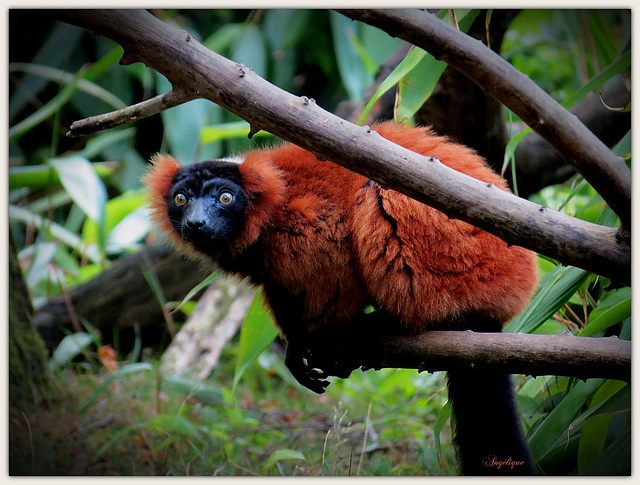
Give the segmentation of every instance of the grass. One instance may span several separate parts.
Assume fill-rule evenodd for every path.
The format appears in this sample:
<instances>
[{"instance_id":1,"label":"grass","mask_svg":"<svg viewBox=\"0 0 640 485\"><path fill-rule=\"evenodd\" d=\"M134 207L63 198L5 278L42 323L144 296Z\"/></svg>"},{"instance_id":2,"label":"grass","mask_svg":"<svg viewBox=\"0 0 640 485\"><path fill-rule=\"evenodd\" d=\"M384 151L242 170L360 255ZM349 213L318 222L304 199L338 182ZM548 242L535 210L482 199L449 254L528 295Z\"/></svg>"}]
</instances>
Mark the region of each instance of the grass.
<instances>
[{"instance_id":1,"label":"grass","mask_svg":"<svg viewBox=\"0 0 640 485\"><path fill-rule=\"evenodd\" d=\"M349 380L336 380L325 394L318 396L289 381L282 373L278 356L268 351L245 374L232 397L233 360L230 354L207 382L198 383L161 375L156 362L129 368L131 372L114 374L103 368L76 364L55 372L56 391L31 411L10 409L10 471L11 475L138 476L264 476L268 475L289 476L410 476L455 474L455 463L447 425L440 437L443 447L443 457L436 454L433 426L446 398L443 375L418 374L414 371L392 370L355 372Z\"/></svg>"}]
</instances>

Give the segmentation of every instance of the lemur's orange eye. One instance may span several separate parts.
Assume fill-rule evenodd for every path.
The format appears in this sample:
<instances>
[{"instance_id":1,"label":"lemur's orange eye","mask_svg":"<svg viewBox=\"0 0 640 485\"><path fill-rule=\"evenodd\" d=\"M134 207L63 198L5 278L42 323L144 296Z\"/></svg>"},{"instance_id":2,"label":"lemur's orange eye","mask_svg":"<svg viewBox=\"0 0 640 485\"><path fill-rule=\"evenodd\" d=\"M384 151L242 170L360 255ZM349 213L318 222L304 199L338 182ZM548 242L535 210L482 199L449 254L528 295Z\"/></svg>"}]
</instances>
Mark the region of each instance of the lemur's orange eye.
<instances>
[{"instance_id":1,"label":"lemur's orange eye","mask_svg":"<svg viewBox=\"0 0 640 485\"><path fill-rule=\"evenodd\" d=\"M223 192L219 197L218 201L224 205L227 205L233 202L234 198L232 194L228 192Z\"/></svg>"},{"instance_id":2,"label":"lemur's orange eye","mask_svg":"<svg viewBox=\"0 0 640 485\"><path fill-rule=\"evenodd\" d=\"M177 206L181 206L187 203L187 198L184 194L180 193L178 193L174 198L174 202Z\"/></svg>"}]
</instances>

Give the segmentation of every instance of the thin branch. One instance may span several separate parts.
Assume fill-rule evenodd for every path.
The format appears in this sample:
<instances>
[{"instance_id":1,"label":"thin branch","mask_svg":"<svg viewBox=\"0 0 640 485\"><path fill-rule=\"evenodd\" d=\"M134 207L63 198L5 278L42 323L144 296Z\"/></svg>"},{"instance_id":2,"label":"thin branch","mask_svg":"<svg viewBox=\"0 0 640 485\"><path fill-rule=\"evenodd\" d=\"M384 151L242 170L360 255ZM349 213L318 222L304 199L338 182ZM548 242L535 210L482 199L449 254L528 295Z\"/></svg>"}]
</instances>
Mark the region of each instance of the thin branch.
<instances>
[{"instance_id":1,"label":"thin branch","mask_svg":"<svg viewBox=\"0 0 640 485\"><path fill-rule=\"evenodd\" d=\"M367 23L421 47L469 77L482 88L508 107L557 149L591 184L620 218L624 227L631 228L631 179L630 172L623 159L617 156L579 121L531 80L483 44L456 30L429 13L418 9L380 10L370 9L337 10L348 17Z\"/></svg>"},{"instance_id":2,"label":"thin branch","mask_svg":"<svg viewBox=\"0 0 640 485\"><path fill-rule=\"evenodd\" d=\"M420 362L418 371L470 370L504 372L506 368L511 373L537 376L544 375L557 375L583 378L601 378L614 379L631 382L631 342L613 337L602 338L578 337L569 334L551 335L504 333L484 333L445 331L431 331L417 336L407 337L389 337L374 344L369 355L375 355L375 362L370 363L370 368L416 368L416 362Z\"/></svg>"},{"instance_id":3,"label":"thin branch","mask_svg":"<svg viewBox=\"0 0 640 485\"><path fill-rule=\"evenodd\" d=\"M500 237L509 243L525 247L557 259L565 264L577 266L624 283L630 283L630 247L628 243L617 239L615 229L588 223L519 198L396 145L383 138L368 127L355 126L318 107L312 99L292 95L263 80L249 68L229 60L207 49L185 32L176 30L143 10L62 10L55 13L64 20L105 35L122 45L125 51L124 63L141 61L164 75L174 85L212 101L246 119L252 127L252 131L263 129L311 151L321 159L328 159L431 206L455 218L463 220Z\"/></svg>"},{"instance_id":4,"label":"thin branch","mask_svg":"<svg viewBox=\"0 0 640 485\"><path fill-rule=\"evenodd\" d=\"M124 124L135 122L159 113L168 109L195 99L196 96L179 89L173 89L173 90L137 104L108 113L80 120L73 123L66 135L69 137L77 137L120 126Z\"/></svg>"}]
</instances>

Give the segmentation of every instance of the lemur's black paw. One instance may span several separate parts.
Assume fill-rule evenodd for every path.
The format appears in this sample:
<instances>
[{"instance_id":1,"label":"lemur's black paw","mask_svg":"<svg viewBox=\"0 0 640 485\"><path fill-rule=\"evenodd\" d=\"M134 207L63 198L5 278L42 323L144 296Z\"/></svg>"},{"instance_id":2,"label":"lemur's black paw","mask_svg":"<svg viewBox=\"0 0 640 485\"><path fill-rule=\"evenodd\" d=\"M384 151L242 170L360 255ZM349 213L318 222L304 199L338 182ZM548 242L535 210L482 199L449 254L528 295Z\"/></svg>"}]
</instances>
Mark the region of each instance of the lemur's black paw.
<instances>
[{"instance_id":1,"label":"lemur's black paw","mask_svg":"<svg viewBox=\"0 0 640 485\"><path fill-rule=\"evenodd\" d=\"M324 380L328 375L324 370L309 365L309 359L310 355L308 349L296 346L289 343L286 352L285 363L291 373L301 385L316 393L320 394L324 393L325 389L331 382Z\"/></svg>"}]
</instances>

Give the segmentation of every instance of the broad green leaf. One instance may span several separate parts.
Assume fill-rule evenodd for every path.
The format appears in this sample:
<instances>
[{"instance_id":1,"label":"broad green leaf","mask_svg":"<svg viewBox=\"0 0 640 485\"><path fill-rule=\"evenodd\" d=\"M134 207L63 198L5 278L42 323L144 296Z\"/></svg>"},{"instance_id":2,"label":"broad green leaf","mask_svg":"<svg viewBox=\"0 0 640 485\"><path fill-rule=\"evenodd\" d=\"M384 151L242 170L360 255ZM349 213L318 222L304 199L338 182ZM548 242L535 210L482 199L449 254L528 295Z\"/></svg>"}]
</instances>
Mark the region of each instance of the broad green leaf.
<instances>
[{"instance_id":1,"label":"broad green leaf","mask_svg":"<svg viewBox=\"0 0 640 485\"><path fill-rule=\"evenodd\" d=\"M56 243L46 242L35 244L35 254L25 278L28 288L32 289L35 285L46 277L48 267L56 252L57 247Z\"/></svg>"},{"instance_id":2,"label":"broad green leaf","mask_svg":"<svg viewBox=\"0 0 640 485\"><path fill-rule=\"evenodd\" d=\"M599 476L608 475L631 476L631 466L632 462L631 455L631 432L622 435L606 448L600 457L594 462L584 471L584 475L590 475Z\"/></svg>"},{"instance_id":3,"label":"broad green leaf","mask_svg":"<svg viewBox=\"0 0 640 485\"><path fill-rule=\"evenodd\" d=\"M590 404L588 412L589 416L584 421L579 439L578 458L578 468L581 473L596 460L604 450L610 423L613 416L612 412L607 413L600 411L610 403L617 404L618 392L628 385L621 381L607 380L595 394Z\"/></svg>"},{"instance_id":4,"label":"broad green leaf","mask_svg":"<svg viewBox=\"0 0 640 485\"><path fill-rule=\"evenodd\" d=\"M270 9L265 12L263 31L272 51L280 53L289 47L293 46L298 42L308 27L309 17L312 12L306 9Z\"/></svg>"},{"instance_id":5,"label":"broad green leaf","mask_svg":"<svg viewBox=\"0 0 640 485\"><path fill-rule=\"evenodd\" d=\"M295 450L287 449L280 449L273 452L269 457L265 463L263 468L268 468L272 466L277 462L283 460L301 460L306 461L306 457L300 452Z\"/></svg>"},{"instance_id":6,"label":"broad green leaf","mask_svg":"<svg viewBox=\"0 0 640 485\"><path fill-rule=\"evenodd\" d=\"M568 438L567 430L576 418L591 396L606 382L602 379L590 379L586 381L578 381L575 385L549 415L545 419L541 425L534 431L529 439L529 444L534 461L539 462L544 456L552 451L556 446L563 446Z\"/></svg>"},{"instance_id":7,"label":"broad green leaf","mask_svg":"<svg viewBox=\"0 0 640 485\"><path fill-rule=\"evenodd\" d=\"M17 220L35 227L64 243L86 257L94 263L101 263L101 259L100 254L96 251L95 246L88 246L83 245L80 239L77 235L61 226L21 207L9 205L9 215L10 219Z\"/></svg>"},{"instance_id":8,"label":"broad green leaf","mask_svg":"<svg viewBox=\"0 0 640 485\"><path fill-rule=\"evenodd\" d=\"M394 116L396 120L402 123L412 120L414 115L431 95L442 73L447 65L445 62L437 60L428 52L413 70L403 77L398 86L398 96ZM466 33L472 23L480 12L477 8L473 10L463 11L461 17L457 18L459 30Z\"/></svg>"},{"instance_id":9,"label":"broad green leaf","mask_svg":"<svg viewBox=\"0 0 640 485\"><path fill-rule=\"evenodd\" d=\"M176 159L186 164L196 161L202 157L200 150L200 130L208 123L215 110L219 108L208 100L196 99L162 112L161 115L165 128L164 132L168 143L169 151ZM156 89L160 92L165 92L171 89L170 83L162 75L155 73Z\"/></svg>"},{"instance_id":10,"label":"broad green leaf","mask_svg":"<svg viewBox=\"0 0 640 485\"><path fill-rule=\"evenodd\" d=\"M357 28L358 24L353 22L346 17L331 10L329 15L335 55L341 80L348 94L349 99L353 101L362 101L366 89L373 80L373 75L366 67L356 45L355 40L358 36Z\"/></svg>"},{"instance_id":11,"label":"broad green leaf","mask_svg":"<svg viewBox=\"0 0 640 485\"><path fill-rule=\"evenodd\" d=\"M607 434L613 415L602 415L600 416L593 416L585 420L582 427L579 440L578 453L578 471L581 473L601 455L605 447L605 443L607 438Z\"/></svg>"},{"instance_id":12,"label":"broad green leaf","mask_svg":"<svg viewBox=\"0 0 640 485\"><path fill-rule=\"evenodd\" d=\"M139 207L128 214L109 232L106 243L106 252L112 254L119 253L128 249L134 249L150 231L151 225L148 214L148 209L145 207Z\"/></svg>"},{"instance_id":13,"label":"broad green leaf","mask_svg":"<svg viewBox=\"0 0 640 485\"><path fill-rule=\"evenodd\" d=\"M252 69L255 73L264 78L267 70L267 56L265 42L263 34L256 24L252 23L245 23L242 31L232 44L230 56L234 61L243 64L248 68Z\"/></svg>"},{"instance_id":14,"label":"broad green leaf","mask_svg":"<svg viewBox=\"0 0 640 485\"><path fill-rule=\"evenodd\" d=\"M83 352L93 341L93 339L89 334L81 332L65 336L55 349L51 358L49 365L52 370L65 365L72 361L77 356Z\"/></svg>"},{"instance_id":15,"label":"broad green leaf","mask_svg":"<svg viewBox=\"0 0 640 485\"><path fill-rule=\"evenodd\" d=\"M104 219L104 209L107 197L105 187L97 175L92 165L87 159L76 156L61 158L51 159L50 163L56 171L63 186L70 195L74 201L83 211L87 216L95 221L99 222Z\"/></svg>"},{"instance_id":16,"label":"broad green leaf","mask_svg":"<svg viewBox=\"0 0 640 485\"><path fill-rule=\"evenodd\" d=\"M591 274L589 272L573 267L565 267L560 265L546 275L539 284L539 288L529 304L524 311L513 320L505 327L504 331L514 333L518 332L529 333L535 330L554 314L558 309L564 305Z\"/></svg>"},{"instance_id":17,"label":"broad green leaf","mask_svg":"<svg viewBox=\"0 0 640 485\"><path fill-rule=\"evenodd\" d=\"M222 26L218 29L202 43L203 45L209 49L217 53L223 53L227 51L236 39L244 30L244 24L238 23L230 23Z\"/></svg>"},{"instance_id":18,"label":"broad green leaf","mask_svg":"<svg viewBox=\"0 0 640 485\"><path fill-rule=\"evenodd\" d=\"M270 312L264 303L261 292L257 291L241 329L239 347L234 376L232 392L235 391L236 386L245 370L278 335L278 331L273 323Z\"/></svg>"},{"instance_id":19,"label":"broad green leaf","mask_svg":"<svg viewBox=\"0 0 640 485\"><path fill-rule=\"evenodd\" d=\"M627 318L631 316L631 289L627 287L609 293L599 302L597 307L592 311L589 317L589 324L580 332L579 336L590 336L606 329L613 325L620 323Z\"/></svg>"},{"instance_id":20,"label":"broad green leaf","mask_svg":"<svg viewBox=\"0 0 640 485\"><path fill-rule=\"evenodd\" d=\"M436 450L438 461L443 469L444 467L441 442L440 439L440 435L445 425L449 419L451 415L451 410L452 406L451 401L447 401L447 403L443 406L438 415L434 424L433 431Z\"/></svg>"},{"instance_id":21,"label":"broad green leaf","mask_svg":"<svg viewBox=\"0 0 640 485\"><path fill-rule=\"evenodd\" d=\"M200 436L198 429L184 416L177 414L159 414L152 417L149 422L149 427L154 430L164 433L178 433L189 436L198 437Z\"/></svg>"},{"instance_id":22,"label":"broad green leaf","mask_svg":"<svg viewBox=\"0 0 640 485\"><path fill-rule=\"evenodd\" d=\"M105 230L107 234L106 249L107 253L117 253L134 245L148 233L150 226L146 205L148 196L140 190L131 190L109 200L106 205L105 212ZM85 221L82 233L85 244L97 243L99 232L94 220L89 219Z\"/></svg>"},{"instance_id":23,"label":"broad green leaf","mask_svg":"<svg viewBox=\"0 0 640 485\"><path fill-rule=\"evenodd\" d=\"M432 93L442 73L447 66L445 62L437 60L430 54L426 53L422 60L407 75L403 77L398 86L398 94L394 118L401 123L405 123L413 119L414 114L416 113Z\"/></svg>"},{"instance_id":24,"label":"broad green leaf","mask_svg":"<svg viewBox=\"0 0 640 485\"><path fill-rule=\"evenodd\" d=\"M98 229L98 246L103 252L105 247L106 229L105 208L107 200L106 188L96 173L92 165L87 159L76 156L62 158L53 159L49 161L56 171L64 188L75 202L89 218L93 220Z\"/></svg>"},{"instance_id":25,"label":"broad green leaf","mask_svg":"<svg viewBox=\"0 0 640 485\"><path fill-rule=\"evenodd\" d=\"M365 107L358 121L358 124L363 124L371 109L384 93L395 86L413 69L414 69L426 54L427 52L417 47L412 47L407 55L389 75L384 79L371 98Z\"/></svg>"},{"instance_id":26,"label":"broad green leaf","mask_svg":"<svg viewBox=\"0 0 640 485\"><path fill-rule=\"evenodd\" d=\"M54 168L50 165L31 165L29 166L18 166L9 168L8 174L9 182L9 188L12 189L23 187L28 187L34 189L42 189L61 185L60 179ZM96 162L91 164L99 177L104 178L113 174L115 169L114 164L110 162Z\"/></svg>"},{"instance_id":27,"label":"broad green leaf","mask_svg":"<svg viewBox=\"0 0 640 485\"><path fill-rule=\"evenodd\" d=\"M236 122L232 122L206 126L201 129L200 134L200 142L204 145L217 142L228 139L237 138L246 138L250 131L250 126L248 122L244 121L238 121ZM270 134L264 131L259 131L253 137L269 136Z\"/></svg>"}]
</instances>

